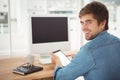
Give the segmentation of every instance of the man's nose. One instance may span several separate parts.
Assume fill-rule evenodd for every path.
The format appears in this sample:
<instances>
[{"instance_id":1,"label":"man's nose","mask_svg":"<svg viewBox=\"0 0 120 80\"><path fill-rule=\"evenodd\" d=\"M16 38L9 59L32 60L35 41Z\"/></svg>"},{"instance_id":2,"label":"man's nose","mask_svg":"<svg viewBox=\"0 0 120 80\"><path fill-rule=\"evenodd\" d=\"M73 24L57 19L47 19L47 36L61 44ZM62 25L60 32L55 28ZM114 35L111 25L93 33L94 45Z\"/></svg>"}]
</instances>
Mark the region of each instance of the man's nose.
<instances>
[{"instance_id":1,"label":"man's nose","mask_svg":"<svg viewBox=\"0 0 120 80\"><path fill-rule=\"evenodd\" d=\"M82 30L84 31L89 27L85 24L82 25Z\"/></svg>"}]
</instances>

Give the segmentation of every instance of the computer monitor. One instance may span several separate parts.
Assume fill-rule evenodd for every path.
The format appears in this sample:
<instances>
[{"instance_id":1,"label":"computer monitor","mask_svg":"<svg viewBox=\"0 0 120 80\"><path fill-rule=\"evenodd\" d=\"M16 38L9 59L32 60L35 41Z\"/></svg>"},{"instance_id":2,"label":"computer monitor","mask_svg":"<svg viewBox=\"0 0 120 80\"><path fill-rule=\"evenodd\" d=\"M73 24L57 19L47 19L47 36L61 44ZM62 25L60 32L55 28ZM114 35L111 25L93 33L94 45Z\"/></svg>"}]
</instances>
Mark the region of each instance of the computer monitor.
<instances>
[{"instance_id":1,"label":"computer monitor","mask_svg":"<svg viewBox=\"0 0 120 80\"><path fill-rule=\"evenodd\" d=\"M32 53L39 53L41 54L50 53L58 49L60 49L64 51L66 51L70 50L70 44L69 29L69 18L66 16L31 16L31 49L30 49Z\"/></svg>"}]
</instances>

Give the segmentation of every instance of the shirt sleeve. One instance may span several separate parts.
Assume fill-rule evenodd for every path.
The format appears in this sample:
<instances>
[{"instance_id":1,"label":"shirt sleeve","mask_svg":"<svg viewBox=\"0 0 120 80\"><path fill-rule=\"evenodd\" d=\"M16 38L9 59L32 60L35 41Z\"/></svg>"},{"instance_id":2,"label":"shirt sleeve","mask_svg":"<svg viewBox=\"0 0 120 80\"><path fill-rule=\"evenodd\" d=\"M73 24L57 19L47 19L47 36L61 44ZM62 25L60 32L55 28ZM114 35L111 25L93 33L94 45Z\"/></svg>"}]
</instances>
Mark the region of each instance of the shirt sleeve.
<instances>
[{"instance_id":1,"label":"shirt sleeve","mask_svg":"<svg viewBox=\"0 0 120 80\"><path fill-rule=\"evenodd\" d=\"M56 80L57 71L63 67L60 67L56 66L54 70L54 74L53 75L55 80Z\"/></svg>"},{"instance_id":2,"label":"shirt sleeve","mask_svg":"<svg viewBox=\"0 0 120 80\"><path fill-rule=\"evenodd\" d=\"M92 51L88 48L85 47L81 48L81 49L73 59L71 62L71 63L64 67L57 67L54 72L54 76L55 80L75 80L77 77L82 76L83 76L93 68L95 64L94 58L92 54Z\"/></svg>"}]
</instances>

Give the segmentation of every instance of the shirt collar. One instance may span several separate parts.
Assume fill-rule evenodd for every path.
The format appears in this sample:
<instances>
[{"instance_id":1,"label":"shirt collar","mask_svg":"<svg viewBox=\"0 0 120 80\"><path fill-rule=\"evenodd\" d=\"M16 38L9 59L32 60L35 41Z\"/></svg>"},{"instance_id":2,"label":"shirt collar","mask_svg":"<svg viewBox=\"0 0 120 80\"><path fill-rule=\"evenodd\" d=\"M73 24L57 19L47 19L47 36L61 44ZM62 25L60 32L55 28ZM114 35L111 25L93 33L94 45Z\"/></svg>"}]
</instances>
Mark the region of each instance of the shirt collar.
<instances>
[{"instance_id":1,"label":"shirt collar","mask_svg":"<svg viewBox=\"0 0 120 80\"><path fill-rule=\"evenodd\" d=\"M101 32L92 40L99 38L107 33L107 30Z\"/></svg>"}]
</instances>

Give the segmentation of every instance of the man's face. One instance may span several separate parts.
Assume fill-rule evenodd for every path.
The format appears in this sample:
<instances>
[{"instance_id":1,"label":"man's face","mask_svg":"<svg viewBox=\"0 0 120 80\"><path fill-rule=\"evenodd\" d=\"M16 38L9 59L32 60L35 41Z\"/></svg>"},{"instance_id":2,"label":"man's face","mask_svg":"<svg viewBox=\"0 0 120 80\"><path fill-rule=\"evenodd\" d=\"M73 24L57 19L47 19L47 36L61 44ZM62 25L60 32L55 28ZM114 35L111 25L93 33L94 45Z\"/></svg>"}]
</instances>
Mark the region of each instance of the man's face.
<instances>
[{"instance_id":1,"label":"man's face","mask_svg":"<svg viewBox=\"0 0 120 80\"><path fill-rule=\"evenodd\" d=\"M91 40L95 38L98 34L104 30L104 26L106 26L104 24L105 22L102 23L102 21L98 26L98 23L96 19L94 18L92 14L87 14L85 15L80 18L80 22L82 26L82 31L84 32L86 40Z\"/></svg>"}]
</instances>

